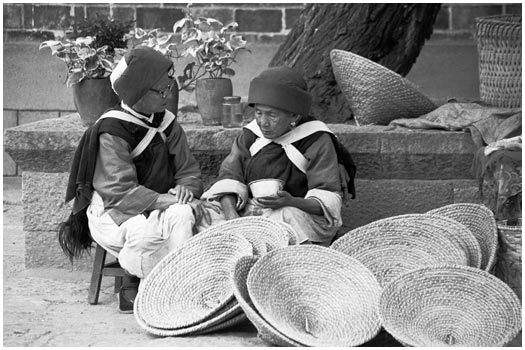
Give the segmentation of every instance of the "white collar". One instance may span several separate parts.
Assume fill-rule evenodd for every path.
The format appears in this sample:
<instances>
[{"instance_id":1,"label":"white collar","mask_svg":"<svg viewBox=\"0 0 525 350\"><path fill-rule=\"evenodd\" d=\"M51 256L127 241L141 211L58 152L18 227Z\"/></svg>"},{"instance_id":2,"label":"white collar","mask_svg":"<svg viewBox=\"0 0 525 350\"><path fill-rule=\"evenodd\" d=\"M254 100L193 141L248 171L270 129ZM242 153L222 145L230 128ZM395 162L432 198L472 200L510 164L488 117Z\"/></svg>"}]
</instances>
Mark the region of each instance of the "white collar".
<instances>
[{"instance_id":1,"label":"white collar","mask_svg":"<svg viewBox=\"0 0 525 350\"><path fill-rule=\"evenodd\" d=\"M148 117L134 110L122 101L121 103L121 107L128 112L134 116L142 120L144 120L150 123L154 122L153 121L154 115L153 113Z\"/></svg>"}]
</instances>

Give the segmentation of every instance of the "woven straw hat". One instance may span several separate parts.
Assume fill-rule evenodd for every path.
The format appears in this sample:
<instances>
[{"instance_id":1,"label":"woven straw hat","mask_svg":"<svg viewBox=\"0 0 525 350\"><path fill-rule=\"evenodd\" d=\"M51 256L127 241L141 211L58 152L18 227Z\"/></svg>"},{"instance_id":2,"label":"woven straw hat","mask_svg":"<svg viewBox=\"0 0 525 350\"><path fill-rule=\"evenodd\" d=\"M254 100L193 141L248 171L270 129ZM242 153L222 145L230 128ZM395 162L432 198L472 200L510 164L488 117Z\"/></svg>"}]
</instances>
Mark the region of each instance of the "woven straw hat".
<instances>
[{"instance_id":1,"label":"woven straw hat","mask_svg":"<svg viewBox=\"0 0 525 350\"><path fill-rule=\"evenodd\" d=\"M212 226L200 233L219 232L219 231L239 234L245 237L253 246L255 255L262 255L269 251L291 245L297 244L297 234L289 224L259 216L248 216L226 221L222 223Z\"/></svg>"},{"instance_id":2,"label":"woven straw hat","mask_svg":"<svg viewBox=\"0 0 525 350\"><path fill-rule=\"evenodd\" d=\"M142 319L146 325L151 327L170 330L189 327L202 322L215 315L233 299L230 277L236 262L240 257L252 254L252 246L245 238L237 234L220 232L211 232L197 235L186 241L180 249L169 254L159 262L142 282L135 300L134 311L137 320Z\"/></svg>"},{"instance_id":3,"label":"woven straw hat","mask_svg":"<svg viewBox=\"0 0 525 350\"><path fill-rule=\"evenodd\" d=\"M411 271L395 279L384 288L380 301L380 313L383 327L399 341L406 345L415 346L495 347L504 345L513 339L521 329L521 304L515 293L503 282L486 271L466 266L433 266Z\"/></svg>"},{"instance_id":4,"label":"woven straw hat","mask_svg":"<svg viewBox=\"0 0 525 350\"><path fill-rule=\"evenodd\" d=\"M496 222L492 211L483 205L471 203L456 203L437 208L427 212L429 214L436 214L448 217L457 221L464 225L470 230L477 240L480 246L481 252L481 263L480 268L487 271L491 270L496 260L496 256L498 245L498 235Z\"/></svg>"},{"instance_id":5,"label":"woven straw hat","mask_svg":"<svg viewBox=\"0 0 525 350\"><path fill-rule=\"evenodd\" d=\"M303 346L303 345L289 338L281 333L265 320L254 307L249 295L246 284L247 277L250 270L258 259L258 257L252 256L246 256L239 259L234 269L232 280L234 295L249 321L255 326L258 331L259 337L265 341L271 344L288 347L293 346Z\"/></svg>"},{"instance_id":6,"label":"woven straw hat","mask_svg":"<svg viewBox=\"0 0 525 350\"><path fill-rule=\"evenodd\" d=\"M297 342L309 346L356 346L364 343L373 338L381 330L377 311L380 288L373 274L359 261L337 251L316 245L286 247L270 252L259 259L248 273L247 286L250 297L254 305L264 319L283 334Z\"/></svg>"},{"instance_id":7,"label":"woven straw hat","mask_svg":"<svg viewBox=\"0 0 525 350\"><path fill-rule=\"evenodd\" d=\"M353 113L358 126L371 124L386 125L392 120L399 118L414 118L428 113L437 108L433 102L419 91L412 83L398 74L383 66L359 55L346 51L334 49L330 55L334 75Z\"/></svg>"},{"instance_id":8,"label":"woven straw hat","mask_svg":"<svg viewBox=\"0 0 525 350\"><path fill-rule=\"evenodd\" d=\"M427 215L425 220L418 220L410 215L402 215L378 220L350 231L332 243L331 248L349 255L360 261L374 273L380 285L383 286L393 278L413 269L442 263L464 265L468 265L468 257L465 251L457 244L450 240L448 231L444 226L443 220L435 216Z\"/></svg>"}]
</instances>

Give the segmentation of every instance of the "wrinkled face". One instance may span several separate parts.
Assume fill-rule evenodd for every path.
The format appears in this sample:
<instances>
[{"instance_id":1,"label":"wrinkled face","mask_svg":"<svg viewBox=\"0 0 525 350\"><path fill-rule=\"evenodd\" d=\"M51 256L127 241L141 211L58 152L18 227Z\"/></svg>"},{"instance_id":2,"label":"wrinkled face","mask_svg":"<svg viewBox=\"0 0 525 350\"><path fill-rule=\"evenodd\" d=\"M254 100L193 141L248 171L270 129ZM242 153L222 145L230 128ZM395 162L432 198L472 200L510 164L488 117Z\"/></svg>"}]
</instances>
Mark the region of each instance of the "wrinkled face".
<instances>
[{"instance_id":1,"label":"wrinkled face","mask_svg":"<svg viewBox=\"0 0 525 350\"><path fill-rule=\"evenodd\" d=\"M157 112L161 112L165 110L169 102L172 97L171 90L176 86L174 79L166 72L156 83L132 108L137 111L143 114L148 115Z\"/></svg>"},{"instance_id":2,"label":"wrinkled face","mask_svg":"<svg viewBox=\"0 0 525 350\"><path fill-rule=\"evenodd\" d=\"M265 138L270 139L274 139L286 133L292 129L291 123L297 120L297 118L294 114L268 105L256 104L255 107L255 118L257 123Z\"/></svg>"}]
</instances>

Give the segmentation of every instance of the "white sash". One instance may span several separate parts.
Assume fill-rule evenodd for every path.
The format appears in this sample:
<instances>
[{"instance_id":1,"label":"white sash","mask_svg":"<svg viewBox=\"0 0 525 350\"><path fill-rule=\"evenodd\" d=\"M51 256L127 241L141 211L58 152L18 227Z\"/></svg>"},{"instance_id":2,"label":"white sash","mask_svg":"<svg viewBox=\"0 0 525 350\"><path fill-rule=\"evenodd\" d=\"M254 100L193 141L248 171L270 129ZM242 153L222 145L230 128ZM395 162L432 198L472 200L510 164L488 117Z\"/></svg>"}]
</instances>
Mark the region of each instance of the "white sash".
<instances>
[{"instance_id":1,"label":"white sash","mask_svg":"<svg viewBox=\"0 0 525 350\"><path fill-rule=\"evenodd\" d=\"M166 136L163 131L170 125L173 120L175 120L175 115L171 112L165 109L165 114L162 122L157 129L149 126L143 122L139 119L128 114L120 111L112 110L102 115L99 120L107 118L114 118L130 122L148 129L147 133L131 153L131 157L135 158L141 154L150 143L153 139L156 133L159 132L164 142L166 141Z\"/></svg>"},{"instance_id":2,"label":"white sash","mask_svg":"<svg viewBox=\"0 0 525 350\"><path fill-rule=\"evenodd\" d=\"M287 133L277 138L272 140L265 138L255 120L245 126L245 128L249 129L258 137L249 149L251 156L253 156L258 153L261 149L272 142L276 143L281 145L290 161L301 171L305 174L309 162L299 150L291 144L319 131L324 131L333 134L333 133L326 125L326 124L320 121L312 121L301 124Z\"/></svg>"}]
</instances>

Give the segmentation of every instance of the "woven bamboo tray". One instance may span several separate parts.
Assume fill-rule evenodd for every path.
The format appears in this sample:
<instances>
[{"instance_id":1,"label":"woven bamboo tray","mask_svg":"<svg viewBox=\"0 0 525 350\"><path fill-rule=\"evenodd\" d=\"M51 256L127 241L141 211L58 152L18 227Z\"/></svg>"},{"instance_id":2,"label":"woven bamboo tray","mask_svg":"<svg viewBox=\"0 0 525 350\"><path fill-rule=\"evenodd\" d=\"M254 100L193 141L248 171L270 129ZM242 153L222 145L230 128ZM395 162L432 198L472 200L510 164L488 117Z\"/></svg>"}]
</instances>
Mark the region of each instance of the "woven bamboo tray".
<instances>
[{"instance_id":1,"label":"woven bamboo tray","mask_svg":"<svg viewBox=\"0 0 525 350\"><path fill-rule=\"evenodd\" d=\"M426 213L431 214L436 214L448 217L457 221L465 225L473 234L479 243L481 251L481 264L480 268L487 271L491 271L496 261L496 254L498 246L498 236L496 224L492 211L485 206L480 204L470 203L455 203L431 210Z\"/></svg>"},{"instance_id":2,"label":"woven bamboo tray","mask_svg":"<svg viewBox=\"0 0 525 350\"><path fill-rule=\"evenodd\" d=\"M521 329L521 307L519 299L507 285L486 271L466 266L432 266L410 271L398 277L385 286L380 298L380 314L383 327L400 342L406 345L419 347L428 346L489 347L503 346L514 338Z\"/></svg>"},{"instance_id":3,"label":"woven bamboo tray","mask_svg":"<svg viewBox=\"0 0 525 350\"><path fill-rule=\"evenodd\" d=\"M429 215L425 216L424 220L416 219L417 215L401 215L379 220L352 230L338 239L332 244L331 248L342 252L360 261L372 271L382 287L392 279L408 271L426 266L430 266L442 263L453 265L468 265L469 257L462 247L450 239L450 229L441 218ZM463 225L463 230L467 230Z\"/></svg>"},{"instance_id":4,"label":"woven bamboo tray","mask_svg":"<svg viewBox=\"0 0 525 350\"><path fill-rule=\"evenodd\" d=\"M243 237L237 234L228 233L219 231L196 235L184 243L180 249L169 254L156 265L151 272L142 282L135 300L134 313L137 320L143 320L149 327L171 330L188 327L201 323L215 315L233 299L233 293L230 281L230 276L237 261L240 257L252 254L252 245Z\"/></svg>"},{"instance_id":5,"label":"woven bamboo tray","mask_svg":"<svg viewBox=\"0 0 525 350\"><path fill-rule=\"evenodd\" d=\"M479 57L480 91L480 96L483 101L497 107L506 107L510 108L521 107L522 97L522 74L521 70L522 60L522 48L521 15L496 15L476 18L477 42Z\"/></svg>"},{"instance_id":6,"label":"woven bamboo tray","mask_svg":"<svg viewBox=\"0 0 525 350\"><path fill-rule=\"evenodd\" d=\"M281 333L298 343L308 346L355 346L360 345L375 337L381 328L377 313L377 304L380 290L379 285L371 271L358 261L346 255L328 248L314 245L304 245L302 246L291 246L273 251L259 258L248 274L247 285L249 294L254 306L264 319Z\"/></svg>"}]
</instances>

